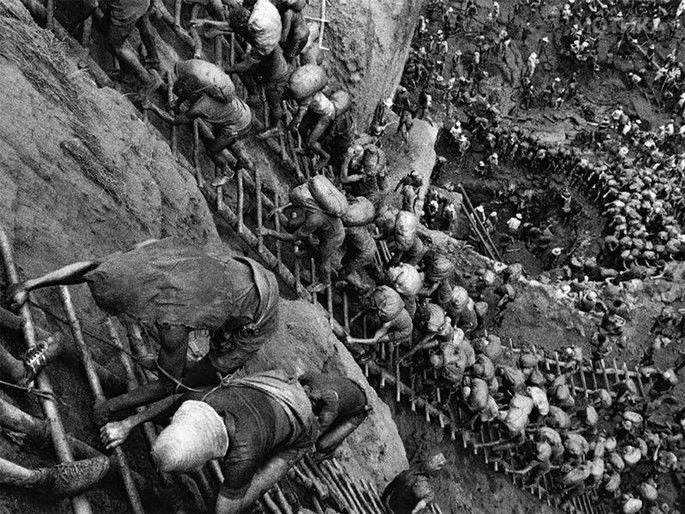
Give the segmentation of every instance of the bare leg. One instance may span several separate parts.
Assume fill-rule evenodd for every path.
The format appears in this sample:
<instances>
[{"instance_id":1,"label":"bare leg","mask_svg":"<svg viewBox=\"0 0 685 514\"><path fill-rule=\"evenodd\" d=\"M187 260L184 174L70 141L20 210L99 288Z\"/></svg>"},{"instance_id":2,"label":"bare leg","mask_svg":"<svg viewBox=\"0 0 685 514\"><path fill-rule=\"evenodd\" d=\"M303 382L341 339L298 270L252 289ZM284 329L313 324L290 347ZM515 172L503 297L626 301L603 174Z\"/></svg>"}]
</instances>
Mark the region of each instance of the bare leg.
<instances>
[{"instance_id":1,"label":"bare leg","mask_svg":"<svg viewBox=\"0 0 685 514\"><path fill-rule=\"evenodd\" d=\"M254 170L255 165L248 151L246 146L242 140L238 139L228 146L228 149L234 154L238 161L238 166L250 170Z\"/></svg>"},{"instance_id":2,"label":"bare leg","mask_svg":"<svg viewBox=\"0 0 685 514\"><path fill-rule=\"evenodd\" d=\"M77 494L95 485L108 473L110 465L108 458L103 456L90 459L60 464L49 468L29 469L0 458L0 483L30 488L40 488L41 492L67 496Z\"/></svg>"},{"instance_id":3,"label":"bare leg","mask_svg":"<svg viewBox=\"0 0 685 514\"><path fill-rule=\"evenodd\" d=\"M26 371L23 361L15 358L2 346L0 344L0 379L13 383L19 383L24 378Z\"/></svg>"},{"instance_id":4,"label":"bare leg","mask_svg":"<svg viewBox=\"0 0 685 514\"><path fill-rule=\"evenodd\" d=\"M236 157L238 166L249 170L254 170L254 164L250 156L244 143L238 137L234 136L221 135L209 144L208 150L215 164L227 174L225 169L226 161L222 154L223 150L228 150Z\"/></svg>"},{"instance_id":5,"label":"bare leg","mask_svg":"<svg viewBox=\"0 0 685 514\"><path fill-rule=\"evenodd\" d=\"M139 387L125 394L95 404L94 415L96 423L102 426L113 412L124 409L137 407L158 401L172 393L179 383L185 367L189 333L188 329L178 326L165 326L159 325L157 329L161 346L160 354L157 360L159 372L159 380Z\"/></svg>"},{"instance_id":6,"label":"bare leg","mask_svg":"<svg viewBox=\"0 0 685 514\"><path fill-rule=\"evenodd\" d=\"M368 415L365 413L356 416L330 429L319 438L316 443L316 448L319 453L329 454L333 452L341 445L345 438L355 431Z\"/></svg>"},{"instance_id":7,"label":"bare leg","mask_svg":"<svg viewBox=\"0 0 685 514\"><path fill-rule=\"evenodd\" d=\"M160 60L156 43L154 38L152 26L149 18L149 14L144 14L136 24L140 35L141 40L147 51L147 58L153 67L157 69L159 68Z\"/></svg>"},{"instance_id":8,"label":"bare leg","mask_svg":"<svg viewBox=\"0 0 685 514\"><path fill-rule=\"evenodd\" d=\"M246 507L253 504L261 495L273 487L285 474L288 470L304 452L298 452L297 455L287 458L278 455L274 457L262 468L258 472L253 478L247 491L243 494L241 498L228 498L220 493L217 499L216 508L216 514L238 514Z\"/></svg>"},{"instance_id":9,"label":"bare leg","mask_svg":"<svg viewBox=\"0 0 685 514\"><path fill-rule=\"evenodd\" d=\"M130 48L125 47L123 43L121 45L112 47L113 52L121 63L129 68L137 77L142 84L148 85L153 84L155 79L153 75L145 69L145 68L140 62L136 53Z\"/></svg>"},{"instance_id":10,"label":"bare leg","mask_svg":"<svg viewBox=\"0 0 685 514\"><path fill-rule=\"evenodd\" d=\"M223 3L219 0L208 0L206 8L213 18L220 21L226 21L224 12Z\"/></svg>"},{"instance_id":11,"label":"bare leg","mask_svg":"<svg viewBox=\"0 0 685 514\"><path fill-rule=\"evenodd\" d=\"M322 158L322 162L317 165L317 167L325 166L331 155L324 151L319 142L319 140L329 126L332 120L329 116L322 116L313 128L307 140L307 146Z\"/></svg>"},{"instance_id":12,"label":"bare leg","mask_svg":"<svg viewBox=\"0 0 685 514\"><path fill-rule=\"evenodd\" d=\"M22 487L32 487L38 484L42 474L37 470L28 469L7 460L0 458L0 483Z\"/></svg>"}]
</instances>

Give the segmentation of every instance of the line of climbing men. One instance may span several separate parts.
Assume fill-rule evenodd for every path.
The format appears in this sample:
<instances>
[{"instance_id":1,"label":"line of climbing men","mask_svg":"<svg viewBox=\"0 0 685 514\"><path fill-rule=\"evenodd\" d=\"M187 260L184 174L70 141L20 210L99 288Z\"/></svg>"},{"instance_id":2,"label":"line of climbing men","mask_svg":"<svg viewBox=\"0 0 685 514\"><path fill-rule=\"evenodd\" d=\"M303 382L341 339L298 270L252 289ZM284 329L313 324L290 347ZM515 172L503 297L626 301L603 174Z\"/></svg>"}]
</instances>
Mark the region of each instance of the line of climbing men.
<instances>
[{"instance_id":1,"label":"line of climbing men","mask_svg":"<svg viewBox=\"0 0 685 514\"><path fill-rule=\"evenodd\" d=\"M197 470L214 458L219 460L225 478L216 501L216 513L238 513L253 503L274 485L312 446L324 458L330 455L370 414L366 394L360 385L343 376L312 372L289 378L283 370L274 370L239 378L232 377L263 345L279 336L279 291L275 276L250 258L234 257L219 248L193 248L172 239L148 241L128 251L111 255L102 260L75 263L13 287L10 294L15 307L26 302L30 291L56 285L88 284L97 305L109 314L140 323L147 333L160 344L159 355L141 359L139 363L156 373L160 379L94 405L94 414L104 447L110 451L123 443L134 428L148 421L170 419L150 451L158 470L172 474ZM72 495L93 486L106 475L110 462L103 456L46 469L30 470L1 459L0 482L27 487L40 487L59 495ZM4 350L3 379L27 385L61 352L61 340L53 336L44 338L24 359L16 359ZM210 352L193 366L186 362L190 334L196 330L210 331ZM135 407L147 407L132 416L120 417Z\"/></svg>"},{"instance_id":2,"label":"line of climbing men","mask_svg":"<svg viewBox=\"0 0 685 514\"><path fill-rule=\"evenodd\" d=\"M197 58L180 61L174 65L174 104L169 112L155 105L153 93L162 86L153 39L146 36L151 6L146 2L113 0L105 13L94 12L119 63L135 72L145 91L141 106L174 126L201 121L200 130L217 171L214 186L225 185L239 168L256 172L245 141L256 129L263 140L288 132L299 132L319 171L335 163L336 175L317 174L290 192L290 204L271 213L282 218L281 231L263 229L261 235L295 243L297 257L312 256L317 262L318 276L311 276L310 292L316 293L334 282L359 292L364 314L368 314L373 336L366 338L344 335L345 343L360 360L382 346L412 354L434 348L435 333L444 344L431 357L449 369L459 353L457 335L475 329L486 308L485 302L474 303L466 289L453 283L454 267L446 256L429 252L419 233L419 213L423 212L427 183L414 171L400 181L401 209L388 207L387 159L379 143L393 99L380 105L369 134L345 134L348 148L339 156L328 143L346 128L342 119L353 104L349 93L329 83L312 30L303 20L303 0L212 1L206 7L212 19L192 19L193 28L238 35L249 47L240 61L225 68ZM232 256L217 248L194 249L172 240L145 242L128 251L95 261L77 263L25 282L9 292L15 308L25 303L31 290L58 285L87 283L98 306L107 313L142 324L147 334L161 345L159 353L140 359L140 364L157 374L160 379L94 405L94 417L107 450L120 446L134 428L148 421L171 419L152 447L151 455L159 471L172 473L196 470L212 459L219 459L225 479L216 502L216 512L239 513L272 487L312 445L325 458L368 417L368 402L362 387L346 378L327 374L307 374L295 380L279 370L238 378L232 377L262 346L279 338L278 285L273 274L249 258ZM38 471L17 467L6 461L5 481L32 487L50 482L54 493L73 494L98 482L107 472L108 460L96 458ZM439 456L420 471L410 470L399 476L384 493L385 505L395 513L418 511L433 498L426 477L445 464ZM27 384L61 351L59 341L45 339L23 361L7 356L8 381ZM197 362L186 362L189 341L194 331L210 331L210 352ZM410 113L400 91L394 100L405 142L414 117L423 118L430 103L426 98L419 113ZM135 26L140 32L152 70L146 69L125 42ZM378 239L388 246L391 259L387 269L378 264ZM263 126L255 115L264 92L269 122ZM433 318L437 307L449 313L436 328ZM240 99L233 77L238 75L248 94ZM298 107L291 117L283 106L285 100L294 100ZM121 418L124 413L143 406L137 414ZM417 267L424 269L425 278L419 277Z\"/></svg>"},{"instance_id":3,"label":"line of climbing men","mask_svg":"<svg viewBox=\"0 0 685 514\"><path fill-rule=\"evenodd\" d=\"M12 288L8 295L15 309L27 303L29 292L46 287L87 283L98 306L107 313L142 325L146 334L160 345L159 354L138 358L138 363L158 376L158 380L94 404L94 415L104 447L110 451L122 444L134 428L146 422L170 420L150 451L158 470L168 473L193 471L218 458L225 478L216 501L216 513L240 513L283 477L289 468L312 447L325 459L370 415L364 388L347 378L323 373L289 377L280 369L239 378L232 377L265 344L279 337L279 289L274 275L249 257L234 257L221 248L193 248L171 239L148 241L98 261L78 262ZM298 131L310 155L318 159L316 170L321 170L331 162L331 150L325 144L353 103L349 93L329 83L314 30L303 18L304 0L209 1L206 8L212 19L191 19L193 29L236 35L248 45L240 61L223 68L199 58L178 61L174 67L173 102L170 113L154 104L155 92L162 89L159 53L151 32L150 17L156 7L147 0L113 0L103 7L91 2L83 15L93 17L122 68L133 72L142 86L141 106L174 126L199 122L208 153L216 166L215 187L228 183L237 169L256 170L244 141L256 130L263 139ZM291 206L285 208L282 232L264 230L264 235L297 243L297 255L313 255L318 261L319 277L312 277L311 292L325 288L335 275L354 284L356 272L372 263L377 247L370 228L386 189L386 158L376 136L357 135L341 158L338 181L348 194L347 198L325 175L317 175L291 192ZM49 468L27 469L0 458L0 482L45 490L60 495L74 495L97 484L109 471L109 459L99 456ZM64 352L60 337L45 337L20 360L3 350L2 380L29 386L42 369ZM415 173L404 181L405 204L412 212L397 213L396 243L396 252L418 262L425 250L416 235L417 218L413 210L423 182ZM421 475L406 473L388 487L385 504L395 512L406 512L405 489L397 484L421 482ZM197 362L187 361L188 345L195 331L210 331L210 352ZM137 28L147 54L143 63L127 40ZM262 126L255 114L264 92L269 123ZM248 95L240 99L233 78L238 75ZM298 107L291 117L282 106L293 99Z\"/></svg>"}]
</instances>

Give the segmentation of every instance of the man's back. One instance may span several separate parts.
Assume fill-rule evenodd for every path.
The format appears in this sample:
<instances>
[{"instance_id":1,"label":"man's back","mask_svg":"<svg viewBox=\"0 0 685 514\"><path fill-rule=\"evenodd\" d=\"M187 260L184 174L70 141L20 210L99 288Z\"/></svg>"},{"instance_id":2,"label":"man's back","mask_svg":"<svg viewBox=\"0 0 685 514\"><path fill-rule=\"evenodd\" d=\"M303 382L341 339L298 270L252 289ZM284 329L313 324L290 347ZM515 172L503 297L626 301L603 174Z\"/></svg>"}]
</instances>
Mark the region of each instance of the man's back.
<instances>
[{"instance_id":1,"label":"man's back","mask_svg":"<svg viewBox=\"0 0 685 514\"><path fill-rule=\"evenodd\" d=\"M259 265L244 258L236 259L228 254L181 245L171 239L164 239L124 253L112 255L86 276L94 298L99 307L112 314L122 314L141 322L153 325L160 324L179 325L192 329L218 330L233 318L243 318L247 322L257 322L256 318L266 306L262 300L259 285L266 291L276 281L272 274Z\"/></svg>"},{"instance_id":2,"label":"man's back","mask_svg":"<svg viewBox=\"0 0 685 514\"><path fill-rule=\"evenodd\" d=\"M251 121L252 115L249 106L239 98L235 98L229 102L223 102L210 97L206 94L192 106L193 110L201 112L205 120L214 125L229 125L235 128L235 130L240 130L248 126Z\"/></svg>"},{"instance_id":3,"label":"man's back","mask_svg":"<svg viewBox=\"0 0 685 514\"><path fill-rule=\"evenodd\" d=\"M257 471L272 457L277 454L285 456L310 448L314 440L314 420L309 401L302 387L295 381L290 381L282 371L272 371L235 380L227 385L208 392L195 392L184 395L189 399L201 400L211 405L224 420L229 438L229 448L222 462L225 475L222 494L242 494Z\"/></svg>"},{"instance_id":4,"label":"man's back","mask_svg":"<svg viewBox=\"0 0 685 514\"><path fill-rule=\"evenodd\" d=\"M319 240L321 245L330 244L342 244L345 236L345 230L340 218L329 215L322 211L318 210L313 212L308 213L303 226L297 231L305 235L314 234Z\"/></svg>"},{"instance_id":5,"label":"man's back","mask_svg":"<svg viewBox=\"0 0 685 514\"><path fill-rule=\"evenodd\" d=\"M345 377L326 373L307 373L298 379L304 386L308 386L315 396L332 391L337 397L337 413L338 417L345 418L356 414L362 411L368 402L365 394L360 385Z\"/></svg>"}]
</instances>

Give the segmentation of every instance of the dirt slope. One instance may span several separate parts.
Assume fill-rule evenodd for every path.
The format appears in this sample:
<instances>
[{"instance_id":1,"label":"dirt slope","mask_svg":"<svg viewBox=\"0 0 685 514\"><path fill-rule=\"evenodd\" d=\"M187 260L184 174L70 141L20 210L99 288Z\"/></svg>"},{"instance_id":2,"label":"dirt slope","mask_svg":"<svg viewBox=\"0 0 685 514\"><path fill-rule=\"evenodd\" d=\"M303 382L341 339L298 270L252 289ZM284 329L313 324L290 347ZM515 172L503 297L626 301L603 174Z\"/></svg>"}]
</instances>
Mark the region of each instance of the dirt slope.
<instances>
[{"instance_id":1,"label":"dirt slope","mask_svg":"<svg viewBox=\"0 0 685 514\"><path fill-rule=\"evenodd\" d=\"M372 115L378 101L392 95L400 79L415 27L422 8L427 2L423 0L344 0L337 2L327 2L327 19L331 21L326 25L324 42L331 51L327 53L327 59L333 62L333 75L353 93L355 106L354 111L355 118L360 127L364 127Z\"/></svg>"}]
</instances>

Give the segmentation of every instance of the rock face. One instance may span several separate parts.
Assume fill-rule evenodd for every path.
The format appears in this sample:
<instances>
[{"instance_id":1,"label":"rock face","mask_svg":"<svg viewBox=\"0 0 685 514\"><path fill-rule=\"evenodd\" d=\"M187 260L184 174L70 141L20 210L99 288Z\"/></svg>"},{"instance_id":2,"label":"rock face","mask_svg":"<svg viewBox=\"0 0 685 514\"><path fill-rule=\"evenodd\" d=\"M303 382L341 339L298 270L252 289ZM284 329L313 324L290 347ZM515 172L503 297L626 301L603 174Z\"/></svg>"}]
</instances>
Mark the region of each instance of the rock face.
<instances>
[{"instance_id":1,"label":"rock face","mask_svg":"<svg viewBox=\"0 0 685 514\"><path fill-rule=\"evenodd\" d=\"M125 249L144 239L172 236L199 243L220 243L212 216L185 160L178 162L159 133L143 123L138 112L126 98L110 88L99 89L65 52L63 44L34 24L19 0L7 0L0 5L0 178L0 221L13 243L21 276L34 276L70 262L95 258ZM282 300L283 325L278 337L248 365L248 371L285 366L289 371L322 370L344 373L363 384L375 412L341 450L346 465L381 486L407 465L403 446L387 407L377 397L347 351L332 335L322 308L304 302ZM57 394L69 407L61 409L67 431L98 447L97 429L90 420L91 398L80 369L56 361L49 371ZM101 342L108 337L102 323L103 314L95 309L85 286L78 286L72 294L94 357L115 372L121 372L115 353ZM0 512L62 512L63 508L42 496L3 486L0 492ZM52 453L23 446L20 438L0 438L0 452L4 457L31 467L54 464ZM73 353L68 329L55 318L64 316L55 291L38 291L31 298L47 310L33 309L38 324L64 333ZM127 512L118 476L114 472L101 487L88 494L96 512ZM136 471L151 477L150 460L138 434L126 446ZM14 335L0 331L0 342L17 352L23 346ZM13 399L24 408L38 414L37 403L28 401L22 394ZM0 295L4 295L4 276L0 271Z\"/></svg>"},{"instance_id":2,"label":"rock face","mask_svg":"<svg viewBox=\"0 0 685 514\"><path fill-rule=\"evenodd\" d=\"M362 127L369 121L378 102L391 95L399 82L418 18L426 0L342 0L326 3L326 18L330 21L326 25L324 36L325 46L332 50L325 55L333 65L332 74L353 93L355 117Z\"/></svg>"},{"instance_id":3,"label":"rock face","mask_svg":"<svg viewBox=\"0 0 685 514\"><path fill-rule=\"evenodd\" d=\"M0 221L15 241L18 263L34 272L82 258L118 250L143 239L172 235L197 241L219 241L209 211L188 170L174 158L168 145L147 128L130 102L110 88L98 89L75 64L62 53L60 44L49 32L39 29L18 1L3 2L0 20L0 86L3 90L0 130Z\"/></svg>"}]
</instances>

